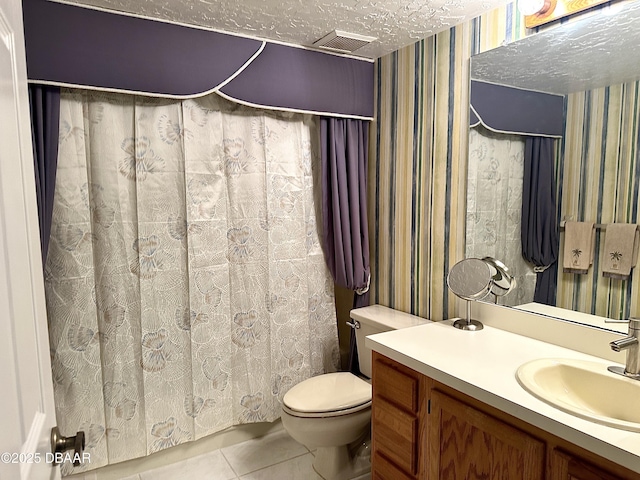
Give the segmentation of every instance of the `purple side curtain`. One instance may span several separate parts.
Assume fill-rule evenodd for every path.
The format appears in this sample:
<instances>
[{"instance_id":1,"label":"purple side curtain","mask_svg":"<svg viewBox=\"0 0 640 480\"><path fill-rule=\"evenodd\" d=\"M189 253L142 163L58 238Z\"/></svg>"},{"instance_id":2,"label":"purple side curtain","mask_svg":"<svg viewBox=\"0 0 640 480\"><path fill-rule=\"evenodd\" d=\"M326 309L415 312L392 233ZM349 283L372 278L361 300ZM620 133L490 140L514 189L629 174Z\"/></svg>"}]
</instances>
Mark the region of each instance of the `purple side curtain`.
<instances>
[{"instance_id":1,"label":"purple side curtain","mask_svg":"<svg viewBox=\"0 0 640 480\"><path fill-rule=\"evenodd\" d=\"M550 305L555 305L556 296L559 240L556 213L556 203L554 171L554 139L545 137L527 137L525 145L525 157L523 189L521 239L523 257L535 266L537 277L534 298L534 302Z\"/></svg>"},{"instance_id":2,"label":"purple side curtain","mask_svg":"<svg viewBox=\"0 0 640 480\"><path fill-rule=\"evenodd\" d=\"M323 117L321 123L322 189L323 244L327 264L337 285L356 291L353 308L363 307L369 305L369 293L370 277L366 182L368 155L368 122L363 120ZM359 372L355 345L355 335L352 329L349 363L349 371Z\"/></svg>"},{"instance_id":3,"label":"purple side curtain","mask_svg":"<svg viewBox=\"0 0 640 480\"><path fill-rule=\"evenodd\" d=\"M46 262L52 218L58 151L60 99L60 88L51 86L29 84L29 95L31 118L35 178L37 202L38 207L43 269Z\"/></svg>"}]
</instances>

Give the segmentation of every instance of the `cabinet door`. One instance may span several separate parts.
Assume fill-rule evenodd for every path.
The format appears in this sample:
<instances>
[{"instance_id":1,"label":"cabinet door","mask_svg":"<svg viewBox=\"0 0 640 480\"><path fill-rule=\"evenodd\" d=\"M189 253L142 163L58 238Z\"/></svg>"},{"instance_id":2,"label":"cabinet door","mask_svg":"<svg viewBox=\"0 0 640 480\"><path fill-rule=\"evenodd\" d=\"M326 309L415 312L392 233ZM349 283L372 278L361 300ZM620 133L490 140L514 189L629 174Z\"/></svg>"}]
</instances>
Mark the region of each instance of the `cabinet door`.
<instances>
[{"instance_id":1,"label":"cabinet door","mask_svg":"<svg viewBox=\"0 0 640 480\"><path fill-rule=\"evenodd\" d=\"M621 480L639 477L622 477L598 468L579 458L559 450L555 449L551 452L550 465L550 472L548 476L549 480Z\"/></svg>"},{"instance_id":2,"label":"cabinet door","mask_svg":"<svg viewBox=\"0 0 640 480\"><path fill-rule=\"evenodd\" d=\"M433 389L431 397L431 414L429 420L429 480L472 480L476 479L491 480L515 479L530 480L540 480L544 478L545 453L545 443L517 429L439 391Z\"/></svg>"}]
</instances>

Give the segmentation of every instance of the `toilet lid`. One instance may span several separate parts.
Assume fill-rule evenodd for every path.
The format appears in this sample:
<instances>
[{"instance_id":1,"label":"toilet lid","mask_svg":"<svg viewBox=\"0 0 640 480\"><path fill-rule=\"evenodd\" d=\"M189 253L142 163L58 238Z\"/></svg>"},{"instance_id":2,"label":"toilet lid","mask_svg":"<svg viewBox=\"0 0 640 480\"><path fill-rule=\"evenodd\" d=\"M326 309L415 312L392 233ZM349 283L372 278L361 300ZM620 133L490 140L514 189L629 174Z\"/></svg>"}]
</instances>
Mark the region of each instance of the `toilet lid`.
<instances>
[{"instance_id":1,"label":"toilet lid","mask_svg":"<svg viewBox=\"0 0 640 480\"><path fill-rule=\"evenodd\" d=\"M292 387L284 396L283 403L289 408L298 412L317 413L348 409L371 401L372 395L372 389L370 384L358 377L348 372L339 372L316 376L308 379Z\"/></svg>"}]
</instances>

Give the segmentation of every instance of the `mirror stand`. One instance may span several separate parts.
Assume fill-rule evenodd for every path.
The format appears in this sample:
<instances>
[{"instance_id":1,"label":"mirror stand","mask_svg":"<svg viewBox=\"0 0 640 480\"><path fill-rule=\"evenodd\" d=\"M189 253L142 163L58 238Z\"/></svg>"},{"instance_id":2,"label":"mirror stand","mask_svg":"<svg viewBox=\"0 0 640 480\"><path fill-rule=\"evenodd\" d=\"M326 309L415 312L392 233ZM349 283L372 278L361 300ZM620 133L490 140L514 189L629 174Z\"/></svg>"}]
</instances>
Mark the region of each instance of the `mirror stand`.
<instances>
[{"instance_id":1,"label":"mirror stand","mask_svg":"<svg viewBox=\"0 0 640 480\"><path fill-rule=\"evenodd\" d=\"M471 300L466 299L466 319L459 319L454 322L453 327L463 330L475 331L483 329L483 324L476 320L471 320Z\"/></svg>"}]
</instances>

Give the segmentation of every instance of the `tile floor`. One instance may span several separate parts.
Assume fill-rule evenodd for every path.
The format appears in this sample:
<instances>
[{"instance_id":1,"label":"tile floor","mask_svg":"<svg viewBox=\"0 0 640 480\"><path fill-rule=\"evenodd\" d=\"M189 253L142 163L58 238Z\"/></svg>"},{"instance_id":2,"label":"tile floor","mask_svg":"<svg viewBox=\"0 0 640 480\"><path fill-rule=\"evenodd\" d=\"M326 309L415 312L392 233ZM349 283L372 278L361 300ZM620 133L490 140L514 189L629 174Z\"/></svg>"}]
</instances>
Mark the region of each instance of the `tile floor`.
<instances>
[{"instance_id":1,"label":"tile floor","mask_svg":"<svg viewBox=\"0 0 640 480\"><path fill-rule=\"evenodd\" d=\"M290 437L285 431L278 431L259 438L253 439L204 454L186 459L176 463L126 476L121 480L174 480L178 479L199 480L323 480L312 468L313 453ZM91 480L97 477L90 472L84 475L84 480ZM365 475L356 480L369 480L371 475Z\"/></svg>"}]
</instances>

